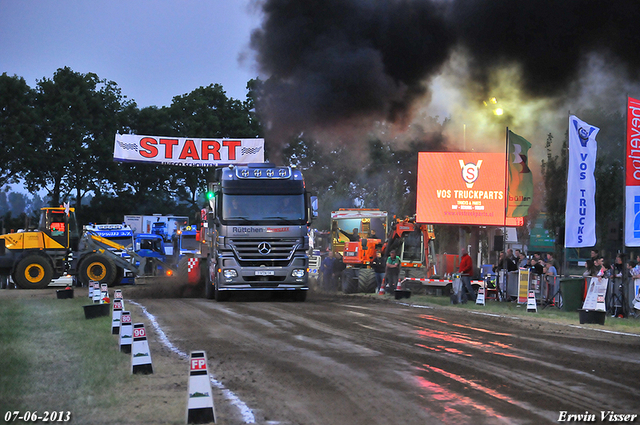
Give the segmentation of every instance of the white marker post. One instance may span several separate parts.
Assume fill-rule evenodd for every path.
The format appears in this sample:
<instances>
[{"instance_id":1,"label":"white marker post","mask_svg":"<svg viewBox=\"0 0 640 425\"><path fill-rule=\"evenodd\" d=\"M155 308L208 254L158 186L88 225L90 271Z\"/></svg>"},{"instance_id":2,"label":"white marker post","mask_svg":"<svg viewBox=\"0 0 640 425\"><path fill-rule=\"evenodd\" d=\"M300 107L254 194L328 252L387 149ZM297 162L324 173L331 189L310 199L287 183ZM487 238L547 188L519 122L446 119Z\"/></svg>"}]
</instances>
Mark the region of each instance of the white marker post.
<instances>
[{"instance_id":1,"label":"white marker post","mask_svg":"<svg viewBox=\"0 0 640 425\"><path fill-rule=\"evenodd\" d=\"M120 340L120 351L128 354L131 353L133 338L132 340L133 331L132 324L131 315L129 311L123 311L121 317L121 324L119 340Z\"/></svg>"},{"instance_id":2,"label":"white marker post","mask_svg":"<svg viewBox=\"0 0 640 425\"><path fill-rule=\"evenodd\" d=\"M529 291L528 295L527 304L527 312L537 312L537 305L534 291Z\"/></svg>"},{"instance_id":3,"label":"white marker post","mask_svg":"<svg viewBox=\"0 0 640 425\"><path fill-rule=\"evenodd\" d=\"M131 373L134 374L153 374L153 369L148 342L146 336L146 331L143 323L137 323L133 325L133 341L131 351L132 366Z\"/></svg>"},{"instance_id":4,"label":"white marker post","mask_svg":"<svg viewBox=\"0 0 640 425\"><path fill-rule=\"evenodd\" d=\"M114 300L123 300L122 290L120 289L116 289L114 292Z\"/></svg>"},{"instance_id":5,"label":"white marker post","mask_svg":"<svg viewBox=\"0 0 640 425\"><path fill-rule=\"evenodd\" d=\"M485 291L483 287L479 287L476 299L476 305L485 305Z\"/></svg>"},{"instance_id":6,"label":"white marker post","mask_svg":"<svg viewBox=\"0 0 640 425\"><path fill-rule=\"evenodd\" d=\"M101 295L100 287L98 282L94 282L93 287L93 292L92 299L94 304L97 303L101 303Z\"/></svg>"},{"instance_id":7,"label":"white marker post","mask_svg":"<svg viewBox=\"0 0 640 425\"><path fill-rule=\"evenodd\" d=\"M112 334L116 335L120 334L121 320L123 305L121 300L114 300L113 304L112 319Z\"/></svg>"},{"instance_id":8,"label":"white marker post","mask_svg":"<svg viewBox=\"0 0 640 425\"><path fill-rule=\"evenodd\" d=\"M89 298L93 300L94 286L95 281L89 281L88 288L88 298Z\"/></svg>"},{"instance_id":9,"label":"white marker post","mask_svg":"<svg viewBox=\"0 0 640 425\"><path fill-rule=\"evenodd\" d=\"M101 294L100 303L102 304L106 303L104 301L104 299L109 297L108 290L108 285L103 283L103 284L100 285L100 290Z\"/></svg>"},{"instance_id":10,"label":"white marker post","mask_svg":"<svg viewBox=\"0 0 640 425\"><path fill-rule=\"evenodd\" d=\"M192 351L190 354L190 369L188 387L188 394L186 418L187 424L198 423L208 423L215 422L215 412L212 391L211 382L209 378L206 353L203 351Z\"/></svg>"}]
</instances>

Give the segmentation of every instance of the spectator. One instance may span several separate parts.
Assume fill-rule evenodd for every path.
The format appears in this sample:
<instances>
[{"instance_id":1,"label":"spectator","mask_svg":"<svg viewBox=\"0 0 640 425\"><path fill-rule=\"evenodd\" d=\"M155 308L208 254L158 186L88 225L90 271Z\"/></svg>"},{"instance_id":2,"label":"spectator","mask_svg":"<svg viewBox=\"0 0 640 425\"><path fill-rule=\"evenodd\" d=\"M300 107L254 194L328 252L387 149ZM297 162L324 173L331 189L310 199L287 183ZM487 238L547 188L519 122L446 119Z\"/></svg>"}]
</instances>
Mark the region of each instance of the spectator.
<instances>
[{"instance_id":1,"label":"spectator","mask_svg":"<svg viewBox=\"0 0 640 425\"><path fill-rule=\"evenodd\" d=\"M387 259L385 271L385 277L388 284L391 289L395 289L398 281L400 268L400 259L396 255L396 251L392 250L388 259Z\"/></svg>"},{"instance_id":2,"label":"spectator","mask_svg":"<svg viewBox=\"0 0 640 425\"><path fill-rule=\"evenodd\" d=\"M533 258L531 262L530 268L531 272L539 275L543 275L544 273L544 266L542 260Z\"/></svg>"},{"instance_id":3,"label":"spectator","mask_svg":"<svg viewBox=\"0 0 640 425\"><path fill-rule=\"evenodd\" d=\"M519 252L519 257L517 261L517 267L520 268L528 268L529 266L529 261L526 257L524 253L517 250L515 251Z\"/></svg>"},{"instance_id":4,"label":"spectator","mask_svg":"<svg viewBox=\"0 0 640 425\"><path fill-rule=\"evenodd\" d=\"M382 253L378 251L376 254L376 258L372 261L372 267L375 273L377 285L376 290L376 294L379 293L381 285L382 285L384 278L386 266L381 254Z\"/></svg>"},{"instance_id":5,"label":"spectator","mask_svg":"<svg viewBox=\"0 0 640 425\"><path fill-rule=\"evenodd\" d=\"M466 303L468 299L475 301L476 295L471 285L471 277L473 274L473 267L472 260L468 253L466 249L463 248L461 251L461 256L460 260L459 271L463 285L463 287L466 292L462 298L462 303Z\"/></svg>"},{"instance_id":6,"label":"spectator","mask_svg":"<svg viewBox=\"0 0 640 425\"><path fill-rule=\"evenodd\" d=\"M504 252L500 252L498 258L493 266L492 270L497 273L501 270L506 268L504 264L505 260L505 254Z\"/></svg>"},{"instance_id":7,"label":"spectator","mask_svg":"<svg viewBox=\"0 0 640 425\"><path fill-rule=\"evenodd\" d=\"M513 251L509 248L506 252L503 268L507 270L508 272L515 271L518 269L516 261L513 258Z\"/></svg>"},{"instance_id":8,"label":"spectator","mask_svg":"<svg viewBox=\"0 0 640 425\"><path fill-rule=\"evenodd\" d=\"M545 263L546 272L545 273L546 276L551 276L555 277L558 276L557 270L556 268L551 261L547 261L547 263Z\"/></svg>"},{"instance_id":9,"label":"spectator","mask_svg":"<svg viewBox=\"0 0 640 425\"><path fill-rule=\"evenodd\" d=\"M556 270L559 270L558 264L554 257L553 253L547 253L547 262L549 262L554 266Z\"/></svg>"},{"instance_id":10,"label":"spectator","mask_svg":"<svg viewBox=\"0 0 640 425\"><path fill-rule=\"evenodd\" d=\"M624 254L622 253L618 253L616 257L614 265L612 274L617 278L622 278L624 273Z\"/></svg>"},{"instance_id":11,"label":"spectator","mask_svg":"<svg viewBox=\"0 0 640 425\"><path fill-rule=\"evenodd\" d=\"M335 291L341 288L342 276L342 272L347 268L343 261L343 257L341 253L337 252L335 254L335 259L333 265L333 275L331 291Z\"/></svg>"},{"instance_id":12,"label":"spectator","mask_svg":"<svg viewBox=\"0 0 640 425\"><path fill-rule=\"evenodd\" d=\"M638 278L640 278L640 265L637 261L630 260L628 263L629 276L633 279Z\"/></svg>"},{"instance_id":13,"label":"spectator","mask_svg":"<svg viewBox=\"0 0 640 425\"><path fill-rule=\"evenodd\" d=\"M322 289L326 291L330 291L334 285L332 284L333 278L333 268L335 260L335 257L333 252L330 249L327 254L323 259L321 264L322 280Z\"/></svg>"},{"instance_id":14,"label":"spectator","mask_svg":"<svg viewBox=\"0 0 640 425\"><path fill-rule=\"evenodd\" d=\"M348 238L350 242L359 241L360 239L360 237L357 228L354 228L352 233L349 233L341 229L338 229L340 233L341 233Z\"/></svg>"}]
</instances>

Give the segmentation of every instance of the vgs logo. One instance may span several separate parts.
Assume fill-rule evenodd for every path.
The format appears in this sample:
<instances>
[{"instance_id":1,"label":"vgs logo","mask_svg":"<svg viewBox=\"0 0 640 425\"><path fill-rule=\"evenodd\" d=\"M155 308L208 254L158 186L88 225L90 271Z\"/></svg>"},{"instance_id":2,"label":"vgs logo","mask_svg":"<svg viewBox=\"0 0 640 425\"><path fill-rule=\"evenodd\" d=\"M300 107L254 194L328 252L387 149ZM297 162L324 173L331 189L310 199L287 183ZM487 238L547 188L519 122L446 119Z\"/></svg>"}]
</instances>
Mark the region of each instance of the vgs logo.
<instances>
[{"instance_id":1,"label":"vgs logo","mask_svg":"<svg viewBox=\"0 0 640 425\"><path fill-rule=\"evenodd\" d=\"M477 179L479 175L479 170L483 161L478 159L477 164L469 163L465 164L463 160L459 160L460 168L461 166L462 177L466 184L467 188L472 188L474 183Z\"/></svg>"}]
</instances>

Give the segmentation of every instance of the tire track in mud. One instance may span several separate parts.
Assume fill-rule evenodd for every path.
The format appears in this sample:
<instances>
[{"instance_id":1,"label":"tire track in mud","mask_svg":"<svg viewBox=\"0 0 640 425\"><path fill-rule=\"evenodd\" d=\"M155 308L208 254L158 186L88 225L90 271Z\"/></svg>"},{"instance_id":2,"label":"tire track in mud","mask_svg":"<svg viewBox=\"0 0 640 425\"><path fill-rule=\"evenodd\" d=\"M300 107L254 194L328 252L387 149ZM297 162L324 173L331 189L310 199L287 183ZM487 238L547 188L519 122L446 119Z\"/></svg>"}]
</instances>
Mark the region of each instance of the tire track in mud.
<instances>
[{"instance_id":1,"label":"tire track in mud","mask_svg":"<svg viewBox=\"0 0 640 425\"><path fill-rule=\"evenodd\" d=\"M626 385L579 370L563 367L548 361L538 359L539 353L509 346L514 340L527 341L533 344L543 343L548 346L554 345L556 351L572 354L581 348L561 344L557 344L530 337L523 337L505 333L500 334L486 329L468 327L468 330L483 335L490 334L504 337L506 342L496 346L484 343L474 346L476 339L468 334L462 334L456 329L459 325L442 321L439 326L447 330L441 331L458 339L452 342L458 344L468 342L473 350L482 350L490 354L500 354L496 349L512 352L504 354L527 364L513 365L517 373L510 372L506 365L474 357L474 366L470 367L462 352L456 353L438 351L430 353L411 351L415 354L425 355L440 361L445 360L460 369L470 369L471 375L479 371L485 375L490 375L486 382L491 382L493 388L501 387L495 381L505 381L511 386L516 385L522 393L536 393L545 398L549 398L549 394L553 394L552 401L564 408L580 411L587 411L594 408L623 411L632 407L613 400L602 401L602 386L614 387L621 391L629 392L632 397L637 397L640 393ZM399 330L420 329L426 322L433 324L434 320L428 321L423 314L416 318L404 316L391 325L388 317L380 318L382 311L378 307L375 312L378 317L368 317L376 323L371 324L353 323L375 332L383 333L381 336L371 335L364 337L358 329L350 330L343 328L337 331L324 324L310 324L314 329L344 338L373 342L378 351L383 347L402 356L399 347L409 349L414 342L399 343L389 337L389 333L395 333ZM541 406L509 399L509 403L550 421L557 420L557 412L546 410ZM270 312L275 317L283 317L303 324L309 321L279 308ZM344 304L345 309L356 308L358 312L350 312L354 317L367 318L367 314L362 312L366 307ZM445 377L457 382L466 381L460 374L440 373ZM547 377L529 370L545 370L557 373L559 377ZM391 312L383 311L392 317L398 315L396 311ZM611 355L614 361L621 361L621 356ZM623 358L632 363L638 363L628 358ZM487 387L482 387L482 391L487 393ZM452 332L446 326L455 327ZM495 397L504 401L505 397ZM562 373L566 376L558 379ZM429 371L441 370L433 368Z\"/></svg>"},{"instance_id":2,"label":"tire track in mud","mask_svg":"<svg viewBox=\"0 0 640 425\"><path fill-rule=\"evenodd\" d=\"M221 392L231 405L235 406L239 411L240 415L245 423L249 424L256 423L255 417L252 410L235 394L227 388L210 373L209 377L211 384ZM154 315L150 313L144 305L138 302L131 300L127 300L127 302L137 306L147 318L153 327L160 340L161 343L172 352L176 354L181 358L185 360L189 360L189 354L181 350L171 342Z\"/></svg>"},{"instance_id":3,"label":"tire track in mud","mask_svg":"<svg viewBox=\"0 0 640 425\"><path fill-rule=\"evenodd\" d=\"M369 358L398 365L398 373L410 386L419 387L428 399L446 398L453 407L448 410L430 406L423 408L432 419L444 421L444 414L459 414L461 419L477 418L469 405L474 403L486 405L483 415L496 414L495 423L507 422L532 423L557 421L558 413L548 407L580 412L609 409L619 411L629 411L628 399L639 397L640 392L618 381L616 376L601 376L590 372L586 360L572 368L569 359L579 355L611 362L624 362L627 368L637 370L638 362L618 353L608 353L597 346L585 347L589 343L616 342L581 328L578 335L566 325L560 332L560 342L552 329L526 329L515 319L499 316L478 324L467 311L446 311L437 308L413 309L404 304L335 297L331 299L300 303L270 302L234 302L219 304L204 300L184 300L200 319L216 321L216 339L237 338L247 345L245 351L260 350L289 353L300 359L294 366L291 359L278 362L278 366L292 367L292 374L330 375L321 385L323 390L340 391L349 402L339 406L367 405L371 394L384 394L380 398L395 399L397 390L379 383L371 384L362 373L366 369L353 360ZM348 394L350 389L367 385L371 387L365 396ZM333 374L328 374L315 363L335 369ZM350 382L335 377L340 374L353 376ZM282 419L300 422L298 417L285 415ZM380 402L387 409L394 409L393 403ZM277 391L280 382L275 382L270 389ZM365 412L358 412L365 417L372 417ZM612 394L619 394L615 399L610 399Z\"/></svg>"}]
</instances>

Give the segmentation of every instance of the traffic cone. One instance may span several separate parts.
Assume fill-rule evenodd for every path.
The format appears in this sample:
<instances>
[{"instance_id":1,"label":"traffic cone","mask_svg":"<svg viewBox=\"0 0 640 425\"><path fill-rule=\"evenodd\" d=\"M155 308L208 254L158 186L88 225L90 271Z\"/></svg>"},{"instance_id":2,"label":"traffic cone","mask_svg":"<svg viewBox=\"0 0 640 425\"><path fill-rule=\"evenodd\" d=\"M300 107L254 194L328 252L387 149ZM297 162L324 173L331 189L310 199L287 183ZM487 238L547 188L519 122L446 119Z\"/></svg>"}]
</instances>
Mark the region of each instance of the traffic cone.
<instances>
[{"instance_id":1,"label":"traffic cone","mask_svg":"<svg viewBox=\"0 0 640 425\"><path fill-rule=\"evenodd\" d=\"M122 311L121 318L121 325L119 333L119 339L120 351L128 354L131 353L132 341L133 343L132 337L133 331L132 326L131 315L129 311Z\"/></svg>"},{"instance_id":2,"label":"traffic cone","mask_svg":"<svg viewBox=\"0 0 640 425\"><path fill-rule=\"evenodd\" d=\"M529 291L528 295L527 304L527 312L537 312L537 305L534 291Z\"/></svg>"},{"instance_id":3,"label":"traffic cone","mask_svg":"<svg viewBox=\"0 0 640 425\"><path fill-rule=\"evenodd\" d=\"M153 369L148 342L146 336L146 331L143 323L137 323L133 325L133 340L131 350L131 355L132 364L131 373L134 374L153 374Z\"/></svg>"},{"instance_id":4,"label":"traffic cone","mask_svg":"<svg viewBox=\"0 0 640 425\"><path fill-rule=\"evenodd\" d=\"M206 352L202 351L192 351L190 354L190 369L188 385L188 393L186 417L187 424L196 423L206 423L215 422L215 411L212 393L212 388L208 373Z\"/></svg>"},{"instance_id":5,"label":"traffic cone","mask_svg":"<svg viewBox=\"0 0 640 425\"><path fill-rule=\"evenodd\" d=\"M385 293L385 282L383 278L383 281L380 286L378 293L380 295L384 295Z\"/></svg>"},{"instance_id":6,"label":"traffic cone","mask_svg":"<svg viewBox=\"0 0 640 425\"><path fill-rule=\"evenodd\" d=\"M121 320L123 305L121 300L114 300L112 314L112 324L111 331L112 329L112 334L116 335L120 334Z\"/></svg>"}]
</instances>

